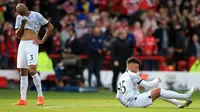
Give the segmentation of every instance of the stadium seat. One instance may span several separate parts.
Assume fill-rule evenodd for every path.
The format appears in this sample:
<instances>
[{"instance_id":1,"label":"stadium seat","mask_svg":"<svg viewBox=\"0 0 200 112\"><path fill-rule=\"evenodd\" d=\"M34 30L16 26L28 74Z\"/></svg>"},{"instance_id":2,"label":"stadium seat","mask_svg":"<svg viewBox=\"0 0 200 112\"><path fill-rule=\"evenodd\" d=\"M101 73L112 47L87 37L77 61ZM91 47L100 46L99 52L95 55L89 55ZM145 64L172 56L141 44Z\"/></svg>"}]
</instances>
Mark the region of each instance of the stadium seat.
<instances>
[{"instance_id":1,"label":"stadium seat","mask_svg":"<svg viewBox=\"0 0 200 112\"><path fill-rule=\"evenodd\" d=\"M188 69L189 71L191 67L196 60L196 57L195 56L191 56L190 58L189 56L188 63Z\"/></svg>"},{"instance_id":2,"label":"stadium seat","mask_svg":"<svg viewBox=\"0 0 200 112\"><path fill-rule=\"evenodd\" d=\"M51 74L49 74L46 79L46 80L54 82L55 82L57 85L58 81L55 75Z\"/></svg>"},{"instance_id":3,"label":"stadium seat","mask_svg":"<svg viewBox=\"0 0 200 112\"><path fill-rule=\"evenodd\" d=\"M178 70L179 71L185 71L187 68L187 61L181 60L180 61L179 60L177 64L178 68L177 66Z\"/></svg>"},{"instance_id":4,"label":"stadium seat","mask_svg":"<svg viewBox=\"0 0 200 112\"><path fill-rule=\"evenodd\" d=\"M6 77L0 77L0 88L7 88L7 81Z\"/></svg>"}]
</instances>

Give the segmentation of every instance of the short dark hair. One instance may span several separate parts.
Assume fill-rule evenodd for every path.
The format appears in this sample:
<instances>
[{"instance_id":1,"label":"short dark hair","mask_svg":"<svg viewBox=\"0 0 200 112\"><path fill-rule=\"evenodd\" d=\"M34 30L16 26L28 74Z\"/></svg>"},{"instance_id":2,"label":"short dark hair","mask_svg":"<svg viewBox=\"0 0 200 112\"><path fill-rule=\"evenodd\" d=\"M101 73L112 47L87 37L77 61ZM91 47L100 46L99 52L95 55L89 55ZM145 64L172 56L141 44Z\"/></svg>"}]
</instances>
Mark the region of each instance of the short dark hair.
<instances>
[{"instance_id":1,"label":"short dark hair","mask_svg":"<svg viewBox=\"0 0 200 112\"><path fill-rule=\"evenodd\" d=\"M126 63L128 64L132 63L136 63L140 65L141 61L140 63L140 60L134 57L131 57L127 59Z\"/></svg>"}]
</instances>

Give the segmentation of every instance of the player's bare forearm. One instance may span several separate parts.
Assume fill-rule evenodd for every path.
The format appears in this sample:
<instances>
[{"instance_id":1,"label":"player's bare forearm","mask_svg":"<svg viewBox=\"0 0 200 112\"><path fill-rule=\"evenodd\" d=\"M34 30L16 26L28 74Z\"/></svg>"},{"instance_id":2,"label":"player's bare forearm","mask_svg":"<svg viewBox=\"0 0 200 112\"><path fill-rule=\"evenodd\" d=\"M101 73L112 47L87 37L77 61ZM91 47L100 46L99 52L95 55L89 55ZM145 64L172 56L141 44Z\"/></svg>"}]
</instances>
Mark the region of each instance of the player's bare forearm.
<instances>
[{"instance_id":1,"label":"player's bare forearm","mask_svg":"<svg viewBox=\"0 0 200 112\"><path fill-rule=\"evenodd\" d=\"M16 30L16 36L17 34L18 38L22 38L20 37L22 36L24 31L24 26L26 25L22 24L19 28L19 29Z\"/></svg>"},{"instance_id":2,"label":"player's bare forearm","mask_svg":"<svg viewBox=\"0 0 200 112\"><path fill-rule=\"evenodd\" d=\"M42 39L43 42L45 42L48 38L52 32L54 28L52 24L50 22L47 27L48 27L46 32L43 38Z\"/></svg>"}]
</instances>

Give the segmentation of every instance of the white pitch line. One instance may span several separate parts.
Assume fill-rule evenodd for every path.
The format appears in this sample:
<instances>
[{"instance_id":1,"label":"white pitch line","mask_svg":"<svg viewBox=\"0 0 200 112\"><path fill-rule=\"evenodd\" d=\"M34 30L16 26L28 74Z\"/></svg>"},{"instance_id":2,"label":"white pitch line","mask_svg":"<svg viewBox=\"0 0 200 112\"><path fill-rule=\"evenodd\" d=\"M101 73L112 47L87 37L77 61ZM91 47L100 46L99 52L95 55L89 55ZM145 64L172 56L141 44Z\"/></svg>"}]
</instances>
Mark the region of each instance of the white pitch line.
<instances>
[{"instance_id":1,"label":"white pitch line","mask_svg":"<svg viewBox=\"0 0 200 112\"><path fill-rule=\"evenodd\" d=\"M80 108L89 107L120 107L120 105L89 105L91 106L87 105L63 105L65 106L61 105L63 106L44 106L39 108L44 109L53 109L66 108L74 108L75 107L79 108L82 107Z\"/></svg>"}]
</instances>

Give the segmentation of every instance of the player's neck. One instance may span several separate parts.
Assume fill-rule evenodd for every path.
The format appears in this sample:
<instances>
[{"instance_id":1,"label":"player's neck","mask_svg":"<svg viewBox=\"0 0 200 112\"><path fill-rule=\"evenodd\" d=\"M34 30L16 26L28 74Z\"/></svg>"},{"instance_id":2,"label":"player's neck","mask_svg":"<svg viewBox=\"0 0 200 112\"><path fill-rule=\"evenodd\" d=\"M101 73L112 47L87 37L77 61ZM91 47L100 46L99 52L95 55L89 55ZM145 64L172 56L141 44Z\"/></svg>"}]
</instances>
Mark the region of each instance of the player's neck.
<instances>
[{"instance_id":1,"label":"player's neck","mask_svg":"<svg viewBox=\"0 0 200 112\"><path fill-rule=\"evenodd\" d=\"M28 17L30 15L31 11L28 11L26 16Z\"/></svg>"},{"instance_id":2,"label":"player's neck","mask_svg":"<svg viewBox=\"0 0 200 112\"><path fill-rule=\"evenodd\" d=\"M131 70L127 69L127 72L130 71L128 72L137 73Z\"/></svg>"}]
</instances>

